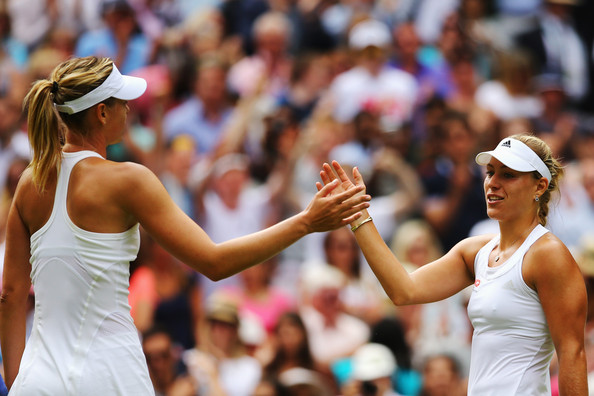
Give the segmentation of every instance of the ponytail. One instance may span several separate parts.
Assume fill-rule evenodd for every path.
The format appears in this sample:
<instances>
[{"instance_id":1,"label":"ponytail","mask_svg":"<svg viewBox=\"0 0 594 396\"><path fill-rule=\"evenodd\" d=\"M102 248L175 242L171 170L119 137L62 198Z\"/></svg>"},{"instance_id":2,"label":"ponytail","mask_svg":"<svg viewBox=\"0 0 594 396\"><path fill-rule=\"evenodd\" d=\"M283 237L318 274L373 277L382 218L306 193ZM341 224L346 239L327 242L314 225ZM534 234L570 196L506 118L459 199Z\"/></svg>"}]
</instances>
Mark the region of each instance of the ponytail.
<instances>
[{"instance_id":1,"label":"ponytail","mask_svg":"<svg viewBox=\"0 0 594 396\"><path fill-rule=\"evenodd\" d=\"M49 178L52 172L59 169L61 157L62 137L63 128L56 110L53 105L52 93L53 83L47 80L41 80L36 82L24 99L24 108L27 115L29 141L30 141L33 151L32 159L29 165L32 170L32 179L37 188L40 192L44 191Z\"/></svg>"}]
</instances>

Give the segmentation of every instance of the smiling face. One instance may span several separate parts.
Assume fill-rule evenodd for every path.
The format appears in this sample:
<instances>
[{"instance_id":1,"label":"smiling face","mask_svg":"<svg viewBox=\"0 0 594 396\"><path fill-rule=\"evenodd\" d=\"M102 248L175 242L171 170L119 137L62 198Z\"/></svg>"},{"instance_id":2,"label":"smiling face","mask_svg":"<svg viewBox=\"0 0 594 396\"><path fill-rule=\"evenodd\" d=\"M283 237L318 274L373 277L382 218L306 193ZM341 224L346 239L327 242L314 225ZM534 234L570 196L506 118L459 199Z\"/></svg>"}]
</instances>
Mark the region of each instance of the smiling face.
<instances>
[{"instance_id":1,"label":"smiling face","mask_svg":"<svg viewBox=\"0 0 594 396\"><path fill-rule=\"evenodd\" d=\"M506 166L495 158L491 158L486 167L486 176L484 182L484 188L487 206L487 213L490 218L500 221L511 220L515 220L527 215L531 216L536 213L538 204L534 199L536 195L540 196L543 192L543 184L546 188L546 179L542 178L538 179L534 177L534 173L530 172L522 172L516 171Z\"/></svg>"}]
</instances>

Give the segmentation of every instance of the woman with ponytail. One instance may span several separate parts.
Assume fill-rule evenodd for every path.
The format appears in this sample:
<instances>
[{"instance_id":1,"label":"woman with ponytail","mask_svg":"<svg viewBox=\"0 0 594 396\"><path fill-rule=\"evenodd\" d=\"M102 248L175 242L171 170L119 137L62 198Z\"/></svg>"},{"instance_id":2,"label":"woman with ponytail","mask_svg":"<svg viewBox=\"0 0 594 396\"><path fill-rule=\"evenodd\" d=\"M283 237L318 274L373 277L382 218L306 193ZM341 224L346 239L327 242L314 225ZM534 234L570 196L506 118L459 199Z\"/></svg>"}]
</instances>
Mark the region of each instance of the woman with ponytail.
<instances>
[{"instance_id":1,"label":"woman with ponytail","mask_svg":"<svg viewBox=\"0 0 594 396\"><path fill-rule=\"evenodd\" d=\"M154 394L138 336L129 312L128 297L129 262L135 259L139 246L139 225L176 257L213 280L219 280L266 260L308 233L334 229L355 220L368 205L369 196L362 193L363 187L354 187L336 194L330 194L338 183L329 186L318 193L304 211L265 230L220 244L213 243L203 230L175 205L156 176L145 167L132 163L118 163L106 160L106 147L121 140L126 130L127 102L142 95L147 87L143 79L121 75L111 59L88 57L71 59L57 66L47 80L36 81L25 99L29 136L33 151L32 162L19 181L8 219L3 287L0 302L0 337L6 382L11 395L149 395ZM29 340L25 341L26 297L33 283L36 298L33 327Z\"/></svg>"},{"instance_id":2,"label":"woman with ponytail","mask_svg":"<svg viewBox=\"0 0 594 396\"><path fill-rule=\"evenodd\" d=\"M468 396L551 395L550 362L555 351L559 364L558 383L560 396L584 396L588 395L584 336L587 302L585 285L578 266L566 246L545 228L551 195L558 189L562 168L545 142L531 135L514 135L502 140L494 150L478 153L475 162L486 167L484 190L488 215L499 223L499 234L467 238L455 245L447 254L409 274L381 239L366 209L360 218L351 223L353 232L369 264L390 298L397 305L428 303L449 297L473 284L468 313L474 329L472 341ZM322 172L323 182L327 184L339 178L343 189L364 184L359 172L354 169L354 185L339 164L333 161L333 168L326 163Z\"/></svg>"}]
</instances>

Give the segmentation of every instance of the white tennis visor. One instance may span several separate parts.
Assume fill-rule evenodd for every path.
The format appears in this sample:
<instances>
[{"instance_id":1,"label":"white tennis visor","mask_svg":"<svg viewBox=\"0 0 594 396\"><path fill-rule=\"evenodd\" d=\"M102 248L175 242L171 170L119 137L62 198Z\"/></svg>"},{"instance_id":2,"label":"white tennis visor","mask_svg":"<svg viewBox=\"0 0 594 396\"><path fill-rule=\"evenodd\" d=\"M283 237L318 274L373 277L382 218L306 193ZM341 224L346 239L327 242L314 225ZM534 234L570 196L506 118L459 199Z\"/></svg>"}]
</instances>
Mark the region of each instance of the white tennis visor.
<instances>
[{"instance_id":1,"label":"white tennis visor","mask_svg":"<svg viewBox=\"0 0 594 396\"><path fill-rule=\"evenodd\" d=\"M102 84L93 90L82 96L74 100L68 101L63 104L55 104L57 111L69 114L73 114L89 108L111 97L123 100L131 100L140 97L145 91L147 87L147 82L142 78L124 75L120 73L115 64L113 64L112 72Z\"/></svg>"},{"instance_id":2,"label":"white tennis visor","mask_svg":"<svg viewBox=\"0 0 594 396\"><path fill-rule=\"evenodd\" d=\"M519 172L529 172L536 171L550 183L551 179L551 174L548 168L538 155L529 147L521 141L511 138L504 138L497 146L494 150L479 153L475 159L478 164L484 166L488 164L492 156L508 167Z\"/></svg>"}]
</instances>

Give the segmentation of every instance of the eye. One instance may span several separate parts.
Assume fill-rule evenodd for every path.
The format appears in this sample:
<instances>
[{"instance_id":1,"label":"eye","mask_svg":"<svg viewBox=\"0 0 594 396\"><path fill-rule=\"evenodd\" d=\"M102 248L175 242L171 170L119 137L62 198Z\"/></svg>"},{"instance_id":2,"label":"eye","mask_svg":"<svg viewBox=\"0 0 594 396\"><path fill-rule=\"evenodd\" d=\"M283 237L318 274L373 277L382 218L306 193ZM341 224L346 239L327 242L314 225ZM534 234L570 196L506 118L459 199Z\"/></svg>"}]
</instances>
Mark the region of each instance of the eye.
<instances>
[{"instance_id":1,"label":"eye","mask_svg":"<svg viewBox=\"0 0 594 396\"><path fill-rule=\"evenodd\" d=\"M486 176L488 177L492 177L494 174L494 172L490 170L486 171Z\"/></svg>"},{"instance_id":2,"label":"eye","mask_svg":"<svg viewBox=\"0 0 594 396\"><path fill-rule=\"evenodd\" d=\"M504 175L505 178L510 179L515 177L516 175L512 173L508 172L505 172Z\"/></svg>"}]
</instances>

